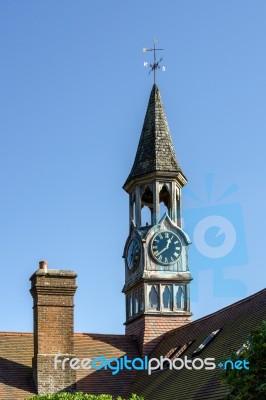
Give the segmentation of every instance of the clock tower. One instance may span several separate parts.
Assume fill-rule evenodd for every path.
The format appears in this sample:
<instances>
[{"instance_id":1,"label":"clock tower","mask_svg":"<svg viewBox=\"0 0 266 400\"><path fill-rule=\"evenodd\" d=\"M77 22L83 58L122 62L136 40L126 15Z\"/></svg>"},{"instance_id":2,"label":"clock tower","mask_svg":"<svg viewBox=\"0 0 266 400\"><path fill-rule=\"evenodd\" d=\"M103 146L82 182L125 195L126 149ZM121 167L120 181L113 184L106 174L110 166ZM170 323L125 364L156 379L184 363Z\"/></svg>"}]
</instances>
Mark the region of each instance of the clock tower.
<instances>
[{"instance_id":1,"label":"clock tower","mask_svg":"<svg viewBox=\"0 0 266 400\"><path fill-rule=\"evenodd\" d=\"M187 234L182 230L181 205L181 191L187 181L176 158L174 149L159 90L154 83L151 93L141 134L133 166L129 175L123 187L129 196L129 235L126 242L123 255L125 262L125 283L123 290L126 300L126 334L135 335L142 355L149 354L160 340L165 333L191 321L189 284L192 279L189 271L188 258L188 247L190 240Z\"/></svg>"}]
</instances>

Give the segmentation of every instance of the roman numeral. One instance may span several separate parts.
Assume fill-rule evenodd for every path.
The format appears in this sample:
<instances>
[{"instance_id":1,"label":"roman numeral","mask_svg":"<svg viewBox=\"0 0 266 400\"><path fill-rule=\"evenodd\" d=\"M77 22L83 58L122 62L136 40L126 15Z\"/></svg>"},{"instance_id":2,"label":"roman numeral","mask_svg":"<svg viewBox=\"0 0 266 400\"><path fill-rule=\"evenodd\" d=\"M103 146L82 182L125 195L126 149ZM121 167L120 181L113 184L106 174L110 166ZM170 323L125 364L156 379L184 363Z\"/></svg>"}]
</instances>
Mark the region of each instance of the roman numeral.
<instances>
[{"instance_id":1,"label":"roman numeral","mask_svg":"<svg viewBox=\"0 0 266 400\"><path fill-rule=\"evenodd\" d=\"M165 232L165 238L169 238L169 233L167 232Z\"/></svg>"},{"instance_id":2,"label":"roman numeral","mask_svg":"<svg viewBox=\"0 0 266 400\"><path fill-rule=\"evenodd\" d=\"M168 262L168 258L166 256L165 258L165 262L167 263Z\"/></svg>"}]
</instances>

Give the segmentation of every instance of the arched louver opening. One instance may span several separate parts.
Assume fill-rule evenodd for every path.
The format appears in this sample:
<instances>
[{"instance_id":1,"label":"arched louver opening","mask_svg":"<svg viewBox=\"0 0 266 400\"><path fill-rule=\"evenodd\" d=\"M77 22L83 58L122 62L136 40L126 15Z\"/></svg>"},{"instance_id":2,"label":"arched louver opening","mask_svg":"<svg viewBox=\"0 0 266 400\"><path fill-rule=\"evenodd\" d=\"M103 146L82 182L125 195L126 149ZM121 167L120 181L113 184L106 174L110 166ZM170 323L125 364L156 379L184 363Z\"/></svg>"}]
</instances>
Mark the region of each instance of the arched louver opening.
<instances>
[{"instance_id":1,"label":"arched louver opening","mask_svg":"<svg viewBox=\"0 0 266 400\"><path fill-rule=\"evenodd\" d=\"M152 221L153 203L153 194L149 187L146 187L146 188L141 198L141 226L150 225L151 225Z\"/></svg>"},{"instance_id":2,"label":"arched louver opening","mask_svg":"<svg viewBox=\"0 0 266 400\"><path fill-rule=\"evenodd\" d=\"M160 218L167 212L170 216L171 205L171 201L170 194L166 185L164 185L161 190L159 194L159 206L160 210L159 214Z\"/></svg>"}]
</instances>

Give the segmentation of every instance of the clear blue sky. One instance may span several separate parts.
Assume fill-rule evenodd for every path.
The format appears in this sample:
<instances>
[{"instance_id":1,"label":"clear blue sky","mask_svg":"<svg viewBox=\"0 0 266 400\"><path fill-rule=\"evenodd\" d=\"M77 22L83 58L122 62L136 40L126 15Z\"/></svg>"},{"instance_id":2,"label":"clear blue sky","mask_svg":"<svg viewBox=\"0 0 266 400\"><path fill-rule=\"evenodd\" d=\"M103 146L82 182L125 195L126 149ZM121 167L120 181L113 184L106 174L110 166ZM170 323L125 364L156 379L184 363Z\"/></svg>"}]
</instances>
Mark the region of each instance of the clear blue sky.
<instances>
[{"instance_id":1,"label":"clear blue sky","mask_svg":"<svg viewBox=\"0 0 266 400\"><path fill-rule=\"evenodd\" d=\"M1 191L0 202L1 330L32 331L32 301L29 291L29 277L37 269L39 260L48 260L50 268L74 269L78 274L78 290L76 296L75 331L117 333L124 331L124 298L121 292L124 279L123 248L128 232L128 197L121 188L132 165L152 85L152 78L142 66L148 55L142 53L142 48L150 46L154 36L165 50L163 55L166 72L159 74L158 81L178 159L190 182L182 198L189 231L189 216L196 221L214 214L231 220L240 239L238 251L230 258L203 262L192 243L190 268L195 278L192 287L192 309L195 319L262 289L265 285L265 204L266 66L266 2L262 0L211 0L133 1L1 0L0 5L0 166ZM224 238L222 234L216 235L215 228L207 231L205 240L215 247L220 246ZM234 184L230 195L218 200ZM202 201L193 200L191 191Z\"/></svg>"}]
</instances>

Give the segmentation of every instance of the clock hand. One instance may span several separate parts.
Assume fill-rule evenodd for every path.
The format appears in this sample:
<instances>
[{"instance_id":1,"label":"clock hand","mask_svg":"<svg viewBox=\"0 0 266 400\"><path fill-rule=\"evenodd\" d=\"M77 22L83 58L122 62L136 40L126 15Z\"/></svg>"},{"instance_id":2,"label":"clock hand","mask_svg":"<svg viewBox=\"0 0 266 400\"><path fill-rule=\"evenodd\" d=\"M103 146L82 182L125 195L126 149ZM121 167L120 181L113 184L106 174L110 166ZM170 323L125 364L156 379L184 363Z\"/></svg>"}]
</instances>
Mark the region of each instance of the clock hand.
<instances>
[{"instance_id":1,"label":"clock hand","mask_svg":"<svg viewBox=\"0 0 266 400\"><path fill-rule=\"evenodd\" d=\"M167 250L169 246L167 246L161 250L156 256L157 257L166 250Z\"/></svg>"},{"instance_id":2,"label":"clock hand","mask_svg":"<svg viewBox=\"0 0 266 400\"><path fill-rule=\"evenodd\" d=\"M134 251L132 248L129 254L130 263L132 263L134 255Z\"/></svg>"},{"instance_id":3,"label":"clock hand","mask_svg":"<svg viewBox=\"0 0 266 400\"><path fill-rule=\"evenodd\" d=\"M157 255L157 257L166 250L168 249L173 238L173 237L167 240L167 244L166 247L161 250Z\"/></svg>"},{"instance_id":4,"label":"clock hand","mask_svg":"<svg viewBox=\"0 0 266 400\"><path fill-rule=\"evenodd\" d=\"M172 239L171 238L167 240L166 250L167 249L168 249Z\"/></svg>"}]
</instances>

